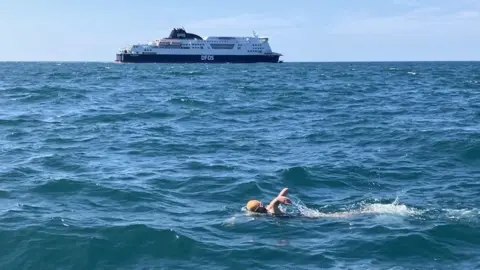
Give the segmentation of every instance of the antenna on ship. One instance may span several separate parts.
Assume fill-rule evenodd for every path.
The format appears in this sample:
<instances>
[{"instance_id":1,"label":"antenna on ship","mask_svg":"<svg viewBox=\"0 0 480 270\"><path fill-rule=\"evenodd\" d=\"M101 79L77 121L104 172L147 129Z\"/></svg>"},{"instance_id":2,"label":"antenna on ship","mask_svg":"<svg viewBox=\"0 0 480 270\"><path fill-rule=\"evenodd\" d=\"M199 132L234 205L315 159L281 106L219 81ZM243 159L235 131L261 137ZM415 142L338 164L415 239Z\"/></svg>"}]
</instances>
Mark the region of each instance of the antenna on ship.
<instances>
[{"instance_id":1,"label":"antenna on ship","mask_svg":"<svg viewBox=\"0 0 480 270\"><path fill-rule=\"evenodd\" d=\"M253 30L253 35L254 37L258 37L257 33Z\"/></svg>"}]
</instances>

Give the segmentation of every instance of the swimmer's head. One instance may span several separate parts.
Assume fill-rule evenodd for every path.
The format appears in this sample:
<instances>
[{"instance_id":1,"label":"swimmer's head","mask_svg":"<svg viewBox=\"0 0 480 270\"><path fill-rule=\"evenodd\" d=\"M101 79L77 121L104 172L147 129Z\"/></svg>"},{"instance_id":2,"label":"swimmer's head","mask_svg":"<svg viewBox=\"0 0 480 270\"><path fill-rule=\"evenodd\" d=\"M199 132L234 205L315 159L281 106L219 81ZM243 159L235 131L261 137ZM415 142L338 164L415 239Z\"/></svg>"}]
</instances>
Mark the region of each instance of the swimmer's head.
<instances>
[{"instance_id":1,"label":"swimmer's head","mask_svg":"<svg viewBox=\"0 0 480 270\"><path fill-rule=\"evenodd\" d=\"M260 213L266 213L267 211L267 210L261 202L257 200L251 200L247 203L246 207L248 211Z\"/></svg>"}]
</instances>

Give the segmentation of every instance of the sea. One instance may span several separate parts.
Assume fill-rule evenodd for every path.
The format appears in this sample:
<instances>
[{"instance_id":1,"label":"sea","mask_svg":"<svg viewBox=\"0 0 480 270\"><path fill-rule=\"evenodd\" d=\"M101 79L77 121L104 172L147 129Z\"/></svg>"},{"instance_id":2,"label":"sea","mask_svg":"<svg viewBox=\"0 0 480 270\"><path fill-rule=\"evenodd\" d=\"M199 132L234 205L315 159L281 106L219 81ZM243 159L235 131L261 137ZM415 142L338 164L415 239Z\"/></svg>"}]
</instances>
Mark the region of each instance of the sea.
<instances>
[{"instance_id":1,"label":"sea","mask_svg":"<svg viewBox=\"0 0 480 270\"><path fill-rule=\"evenodd\" d=\"M123 269L128 270L177 269L480 269L480 62L391 62L244 64L125 64L109 62L2 62L0 66L0 269ZM248 200L257 199L268 205L284 187L293 204L279 205L285 216L274 216L248 213L244 208Z\"/></svg>"}]
</instances>

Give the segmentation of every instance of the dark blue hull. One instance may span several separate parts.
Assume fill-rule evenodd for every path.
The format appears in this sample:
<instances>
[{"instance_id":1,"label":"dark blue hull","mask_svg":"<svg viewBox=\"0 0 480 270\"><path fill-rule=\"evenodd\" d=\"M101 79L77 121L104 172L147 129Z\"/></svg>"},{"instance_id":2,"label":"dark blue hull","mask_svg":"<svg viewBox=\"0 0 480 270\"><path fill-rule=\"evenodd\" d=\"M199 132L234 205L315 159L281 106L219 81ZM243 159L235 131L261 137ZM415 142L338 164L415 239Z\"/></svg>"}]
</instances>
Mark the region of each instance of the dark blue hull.
<instances>
[{"instance_id":1,"label":"dark blue hull","mask_svg":"<svg viewBox=\"0 0 480 270\"><path fill-rule=\"evenodd\" d=\"M116 55L116 62L133 63L261 63L259 62L275 63L279 62L280 55L274 55L276 54L268 55L170 55L148 54L130 54L122 53Z\"/></svg>"}]
</instances>

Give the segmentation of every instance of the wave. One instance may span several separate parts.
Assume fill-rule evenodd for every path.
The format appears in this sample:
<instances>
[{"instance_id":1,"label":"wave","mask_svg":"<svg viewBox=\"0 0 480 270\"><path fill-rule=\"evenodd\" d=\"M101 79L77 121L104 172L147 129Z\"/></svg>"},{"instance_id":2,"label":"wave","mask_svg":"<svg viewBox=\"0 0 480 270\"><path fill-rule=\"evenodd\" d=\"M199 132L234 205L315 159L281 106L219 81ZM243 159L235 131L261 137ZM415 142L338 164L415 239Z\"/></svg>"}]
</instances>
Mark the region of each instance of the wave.
<instances>
[{"instance_id":1,"label":"wave","mask_svg":"<svg viewBox=\"0 0 480 270\"><path fill-rule=\"evenodd\" d=\"M9 198L10 196L9 192L4 190L0 190L0 199L5 198Z\"/></svg>"},{"instance_id":2,"label":"wave","mask_svg":"<svg viewBox=\"0 0 480 270\"><path fill-rule=\"evenodd\" d=\"M0 126L12 127L25 126L31 126L44 124L45 122L41 120L37 119L35 119L33 115L22 115L7 119L0 119Z\"/></svg>"},{"instance_id":3,"label":"wave","mask_svg":"<svg viewBox=\"0 0 480 270\"><path fill-rule=\"evenodd\" d=\"M78 101L79 100L86 99L86 96L83 94L84 90L79 88L50 85L37 86L36 85L32 87L18 87L8 88L3 90L4 94L11 99L31 103L39 103L45 101L57 101L60 99L74 100Z\"/></svg>"},{"instance_id":4,"label":"wave","mask_svg":"<svg viewBox=\"0 0 480 270\"><path fill-rule=\"evenodd\" d=\"M168 100L169 103L180 105L190 105L194 107L204 108L208 106L212 103L212 101L204 100L197 99L184 96L185 97L173 97Z\"/></svg>"},{"instance_id":5,"label":"wave","mask_svg":"<svg viewBox=\"0 0 480 270\"><path fill-rule=\"evenodd\" d=\"M187 77L203 75L207 75L210 73L200 70L185 70L181 71L177 70L172 71L164 72L163 75L169 75L175 77ZM205 70L207 70L206 68Z\"/></svg>"},{"instance_id":6,"label":"wave","mask_svg":"<svg viewBox=\"0 0 480 270\"><path fill-rule=\"evenodd\" d=\"M167 119L172 117L175 115L167 112L143 111L145 112L113 112L109 113L103 112L91 112L75 116L75 119L73 119L72 124L79 125L108 124L120 123L124 122L143 120L150 120Z\"/></svg>"},{"instance_id":7,"label":"wave","mask_svg":"<svg viewBox=\"0 0 480 270\"><path fill-rule=\"evenodd\" d=\"M76 193L89 186L86 182L69 179L56 179L39 185L34 187L31 191L37 192L42 194L53 193L58 193L66 195L72 193Z\"/></svg>"},{"instance_id":8,"label":"wave","mask_svg":"<svg viewBox=\"0 0 480 270\"><path fill-rule=\"evenodd\" d=\"M461 150L460 155L464 160L468 162L473 161L480 161L480 142L477 142L473 143L469 143L469 145L464 147L465 148Z\"/></svg>"},{"instance_id":9,"label":"wave","mask_svg":"<svg viewBox=\"0 0 480 270\"><path fill-rule=\"evenodd\" d=\"M171 229L159 229L140 224L136 225L93 227L62 226L55 228L52 224L47 227L43 226L30 226L12 231L0 230L0 238L3 244L0 250L3 259L0 263L0 268L5 269L93 269L101 268L122 269L131 269L139 266L139 261L148 261L154 259L179 260L198 255L203 255L210 253L215 253L215 249L209 246Z\"/></svg>"}]
</instances>

